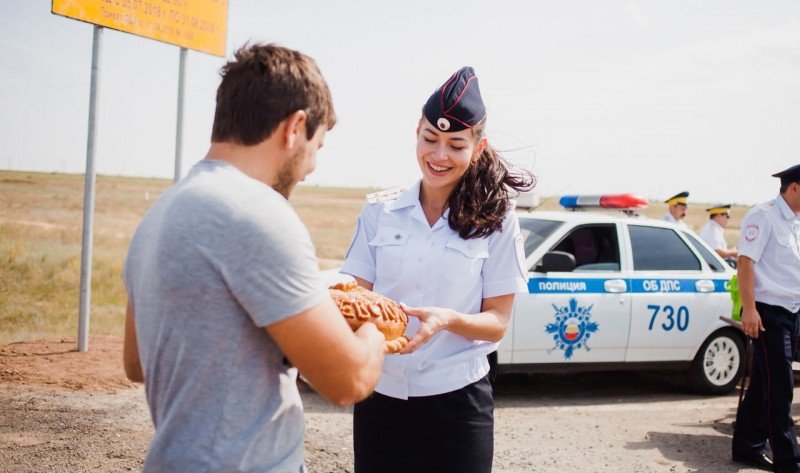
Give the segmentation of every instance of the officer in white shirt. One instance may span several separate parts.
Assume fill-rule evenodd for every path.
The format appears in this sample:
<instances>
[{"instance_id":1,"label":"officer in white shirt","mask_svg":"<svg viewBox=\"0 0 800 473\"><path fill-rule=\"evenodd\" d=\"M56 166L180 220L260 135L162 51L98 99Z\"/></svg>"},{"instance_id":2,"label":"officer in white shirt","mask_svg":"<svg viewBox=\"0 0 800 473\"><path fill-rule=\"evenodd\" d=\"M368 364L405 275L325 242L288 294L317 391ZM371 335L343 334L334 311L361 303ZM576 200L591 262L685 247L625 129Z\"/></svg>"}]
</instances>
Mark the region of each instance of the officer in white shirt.
<instances>
[{"instance_id":1,"label":"officer in white shirt","mask_svg":"<svg viewBox=\"0 0 800 473\"><path fill-rule=\"evenodd\" d=\"M493 403L487 355L496 349L510 319L515 293L527 291L527 268L525 264L524 243L508 192L528 190L534 186L532 175L512 170L492 149L484 135L486 116L475 73L469 66L457 72L429 97L417 127L417 159L423 178L398 195L389 192L377 196L361 210L355 234L341 272L354 276L359 284L404 304L410 317L406 333L410 341L400 354L386 356L382 376L374 394L354 407L354 448L356 473L427 472L490 472L493 458Z\"/></svg>"},{"instance_id":2,"label":"officer in white shirt","mask_svg":"<svg viewBox=\"0 0 800 473\"><path fill-rule=\"evenodd\" d=\"M724 229L730 219L730 204L705 209L709 216L709 220L702 228L699 235L709 246L723 258L730 263L735 263L735 258L739 255L736 248L729 249L726 241L724 237Z\"/></svg>"},{"instance_id":3,"label":"officer in white shirt","mask_svg":"<svg viewBox=\"0 0 800 473\"><path fill-rule=\"evenodd\" d=\"M671 197L664 202L668 204L668 210L662 218L662 220L675 224L683 228L688 228L683 219L686 215L688 205L687 201L689 194L688 190L677 194Z\"/></svg>"},{"instance_id":4,"label":"officer in white shirt","mask_svg":"<svg viewBox=\"0 0 800 473\"><path fill-rule=\"evenodd\" d=\"M800 472L800 450L798 446L796 429L790 412L794 383L791 363L797 351L797 327L800 308L800 164L773 175L781 180L780 195L773 200L751 209L742 223L738 259L738 281L742 304L742 323L745 334L753 339L754 364L749 387L737 413L732 445L732 456L734 461L778 472ZM764 452L768 438L773 456L771 460Z\"/></svg>"}]
</instances>

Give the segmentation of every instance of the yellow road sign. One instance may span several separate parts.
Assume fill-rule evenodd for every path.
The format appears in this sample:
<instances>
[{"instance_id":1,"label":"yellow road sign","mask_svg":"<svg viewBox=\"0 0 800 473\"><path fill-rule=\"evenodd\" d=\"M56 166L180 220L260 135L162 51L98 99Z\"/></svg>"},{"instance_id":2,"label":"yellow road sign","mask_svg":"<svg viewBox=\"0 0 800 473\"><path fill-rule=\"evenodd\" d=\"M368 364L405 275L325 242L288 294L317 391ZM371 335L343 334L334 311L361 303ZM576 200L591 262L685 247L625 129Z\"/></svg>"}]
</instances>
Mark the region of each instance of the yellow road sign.
<instances>
[{"instance_id":1,"label":"yellow road sign","mask_svg":"<svg viewBox=\"0 0 800 473\"><path fill-rule=\"evenodd\" d=\"M186 48L225 57L228 0L52 0L52 13L98 25L154 39Z\"/></svg>"}]
</instances>

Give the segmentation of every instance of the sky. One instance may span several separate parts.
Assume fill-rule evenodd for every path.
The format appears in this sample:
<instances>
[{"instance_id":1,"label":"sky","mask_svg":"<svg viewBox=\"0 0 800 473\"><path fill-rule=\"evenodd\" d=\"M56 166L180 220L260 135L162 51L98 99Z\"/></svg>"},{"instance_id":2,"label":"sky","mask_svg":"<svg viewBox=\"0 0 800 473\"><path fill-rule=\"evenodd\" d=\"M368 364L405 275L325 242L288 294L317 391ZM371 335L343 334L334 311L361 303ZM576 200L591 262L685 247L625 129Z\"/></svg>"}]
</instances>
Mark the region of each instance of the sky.
<instances>
[{"instance_id":1,"label":"sky","mask_svg":"<svg viewBox=\"0 0 800 473\"><path fill-rule=\"evenodd\" d=\"M432 1L407 0L392 2L306 0L298 2L229 0L227 55L248 41L275 42L315 57L332 91L338 119L318 156L318 169L305 181L311 184L386 188L408 184L421 175L415 159L415 127L426 98L460 66L474 66L488 113L488 139L512 164L529 169L538 177L537 191L543 196L570 194L634 193L659 201L686 189L697 202L754 204L775 197L779 181L769 175L800 162L800 2L789 0L758 2L719 0L632 1L628 0ZM85 168L92 39L92 25L50 14L51 0L5 0L0 29L0 169L83 173ZM174 166L179 47L107 29L103 33L100 59L96 167L100 174L172 178ZM192 51L188 52L183 139L183 173L206 155L222 58Z\"/></svg>"}]
</instances>

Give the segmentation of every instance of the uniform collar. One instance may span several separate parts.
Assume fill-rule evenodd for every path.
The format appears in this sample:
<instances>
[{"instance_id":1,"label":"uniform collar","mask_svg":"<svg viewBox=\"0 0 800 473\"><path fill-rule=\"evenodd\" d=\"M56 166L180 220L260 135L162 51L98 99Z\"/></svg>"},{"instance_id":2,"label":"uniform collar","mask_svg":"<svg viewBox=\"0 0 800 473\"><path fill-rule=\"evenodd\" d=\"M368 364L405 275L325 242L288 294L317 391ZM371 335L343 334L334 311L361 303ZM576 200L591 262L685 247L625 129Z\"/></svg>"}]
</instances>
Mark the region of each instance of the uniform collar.
<instances>
[{"instance_id":1,"label":"uniform collar","mask_svg":"<svg viewBox=\"0 0 800 473\"><path fill-rule=\"evenodd\" d=\"M712 225L712 227L721 229L725 230L723 229L725 228L716 221L712 219L709 219L709 221Z\"/></svg>"},{"instance_id":2,"label":"uniform collar","mask_svg":"<svg viewBox=\"0 0 800 473\"><path fill-rule=\"evenodd\" d=\"M398 198L386 204L385 208L390 211L396 210L412 206L420 206L419 199L420 181L417 182L402 192L398 197Z\"/></svg>"},{"instance_id":3,"label":"uniform collar","mask_svg":"<svg viewBox=\"0 0 800 473\"><path fill-rule=\"evenodd\" d=\"M793 212L784 199L781 195L778 195L775 200L776 204L780 210L782 216L788 220L795 220L799 217Z\"/></svg>"},{"instance_id":4,"label":"uniform collar","mask_svg":"<svg viewBox=\"0 0 800 473\"><path fill-rule=\"evenodd\" d=\"M411 186L400 194L397 199L386 204L385 209L389 211L393 211L410 207L414 207L410 210L410 215L417 220L425 224L425 226L429 226L422 210L421 204L419 199L421 180L418 180ZM449 207L444 212L442 217L434 225L430 230L436 230L447 221L449 214Z\"/></svg>"}]
</instances>

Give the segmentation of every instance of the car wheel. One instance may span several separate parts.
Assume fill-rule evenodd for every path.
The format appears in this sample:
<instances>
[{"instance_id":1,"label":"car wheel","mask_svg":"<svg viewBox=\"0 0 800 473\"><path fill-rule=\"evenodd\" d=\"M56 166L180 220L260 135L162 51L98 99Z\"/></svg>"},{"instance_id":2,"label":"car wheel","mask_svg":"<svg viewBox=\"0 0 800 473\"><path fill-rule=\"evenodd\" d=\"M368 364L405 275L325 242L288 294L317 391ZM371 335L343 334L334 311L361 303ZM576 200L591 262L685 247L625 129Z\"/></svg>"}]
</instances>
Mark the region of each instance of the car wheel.
<instances>
[{"instance_id":1,"label":"car wheel","mask_svg":"<svg viewBox=\"0 0 800 473\"><path fill-rule=\"evenodd\" d=\"M746 355L744 341L739 334L731 330L721 330L713 334L704 342L692 363L689 374L691 383L698 391L708 394L725 394L731 392L736 386L742 375Z\"/></svg>"}]
</instances>

